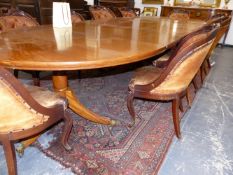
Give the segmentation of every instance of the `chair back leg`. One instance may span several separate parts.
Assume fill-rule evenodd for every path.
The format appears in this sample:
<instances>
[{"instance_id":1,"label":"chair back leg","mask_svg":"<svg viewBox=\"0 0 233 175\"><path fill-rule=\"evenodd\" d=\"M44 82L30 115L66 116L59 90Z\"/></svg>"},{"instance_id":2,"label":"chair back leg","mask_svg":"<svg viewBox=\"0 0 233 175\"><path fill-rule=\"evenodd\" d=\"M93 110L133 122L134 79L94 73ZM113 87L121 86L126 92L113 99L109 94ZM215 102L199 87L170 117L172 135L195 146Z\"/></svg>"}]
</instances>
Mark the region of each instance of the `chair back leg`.
<instances>
[{"instance_id":1,"label":"chair back leg","mask_svg":"<svg viewBox=\"0 0 233 175\"><path fill-rule=\"evenodd\" d=\"M189 108L191 108L192 102L191 98L190 87L188 87L186 91L186 97L188 104Z\"/></svg>"},{"instance_id":2,"label":"chair back leg","mask_svg":"<svg viewBox=\"0 0 233 175\"><path fill-rule=\"evenodd\" d=\"M180 99L178 96L177 98L172 101L172 111L173 119L174 127L177 138L181 138L180 127L179 111Z\"/></svg>"},{"instance_id":3,"label":"chair back leg","mask_svg":"<svg viewBox=\"0 0 233 175\"><path fill-rule=\"evenodd\" d=\"M180 101L179 108L181 112L184 112L183 103L182 102L182 98L180 98Z\"/></svg>"},{"instance_id":4,"label":"chair back leg","mask_svg":"<svg viewBox=\"0 0 233 175\"><path fill-rule=\"evenodd\" d=\"M8 140L7 136L6 138L3 139L5 140L2 140L3 147L6 160L8 170L8 174L11 175L16 175L17 173L16 155L15 152L14 145L12 141Z\"/></svg>"}]
</instances>

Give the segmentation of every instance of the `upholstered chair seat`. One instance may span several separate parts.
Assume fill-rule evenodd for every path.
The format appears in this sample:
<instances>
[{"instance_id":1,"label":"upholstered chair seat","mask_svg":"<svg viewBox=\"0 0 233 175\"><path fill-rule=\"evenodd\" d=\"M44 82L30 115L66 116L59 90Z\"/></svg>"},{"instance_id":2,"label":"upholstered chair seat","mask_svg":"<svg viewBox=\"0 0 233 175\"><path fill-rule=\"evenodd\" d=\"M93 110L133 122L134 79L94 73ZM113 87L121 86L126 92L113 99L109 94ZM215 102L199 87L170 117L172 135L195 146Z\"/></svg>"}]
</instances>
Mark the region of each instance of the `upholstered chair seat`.
<instances>
[{"instance_id":1,"label":"upholstered chair seat","mask_svg":"<svg viewBox=\"0 0 233 175\"><path fill-rule=\"evenodd\" d=\"M151 83L158 78L161 74L163 70L164 69L156 67L152 65L150 66L145 66L140 68L136 70L130 82L129 86L130 90L131 88L132 90L135 85L145 85L149 83Z\"/></svg>"},{"instance_id":2,"label":"upholstered chair seat","mask_svg":"<svg viewBox=\"0 0 233 175\"><path fill-rule=\"evenodd\" d=\"M24 85L32 97L41 105L48 108L52 107L56 105L63 105L64 109L68 108L67 107L67 101L64 97L60 96L57 92L53 92L45 88L39 87L38 86Z\"/></svg>"},{"instance_id":3,"label":"upholstered chair seat","mask_svg":"<svg viewBox=\"0 0 233 175\"><path fill-rule=\"evenodd\" d=\"M182 97L186 96L190 106L190 96L188 88L190 84L200 68L206 56L209 51L217 32L216 28L211 26L207 26L197 31L192 33L181 39L177 46L174 46L168 59L166 57L166 66L162 68L155 66L149 66L138 69L135 74L131 80L129 84L129 92L127 102L128 109L135 122L135 112L133 106L133 98L141 98L153 100L159 100L172 101L172 105L173 121L176 135L179 139L181 136L179 122L179 106L182 112L183 110L182 103L180 103Z\"/></svg>"}]
</instances>

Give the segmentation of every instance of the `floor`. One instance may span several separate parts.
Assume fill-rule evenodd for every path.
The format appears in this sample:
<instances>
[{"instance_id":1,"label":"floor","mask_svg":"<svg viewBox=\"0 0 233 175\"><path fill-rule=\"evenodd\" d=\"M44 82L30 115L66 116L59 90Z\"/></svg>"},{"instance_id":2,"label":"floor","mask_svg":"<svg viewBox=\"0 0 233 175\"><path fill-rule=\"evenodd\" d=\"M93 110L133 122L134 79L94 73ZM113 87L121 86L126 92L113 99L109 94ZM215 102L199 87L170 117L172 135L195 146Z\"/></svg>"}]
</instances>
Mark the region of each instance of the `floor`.
<instances>
[{"instance_id":1,"label":"floor","mask_svg":"<svg viewBox=\"0 0 233 175\"><path fill-rule=\"evenodd\" d=\"M182 139L178 141L175 137L158 174L161 175L233 175L233 125L233 60L233 48L225 47L227 48L217 48L213 57L216 63L209 74L203 87L199 91L196 96L191 109L185 115L182 120ZM45 156L34 147L26 149L25 154L22 158L17 158L18 168L19 175L72 175L73 173L56 162ZM6 165L3 151L0 145L0 175L3 175L7 174ZM43 136L39 139L48 139L43 143L47 143L49 138L48 136L44 137Z\"/></svg>"}]
</instances>

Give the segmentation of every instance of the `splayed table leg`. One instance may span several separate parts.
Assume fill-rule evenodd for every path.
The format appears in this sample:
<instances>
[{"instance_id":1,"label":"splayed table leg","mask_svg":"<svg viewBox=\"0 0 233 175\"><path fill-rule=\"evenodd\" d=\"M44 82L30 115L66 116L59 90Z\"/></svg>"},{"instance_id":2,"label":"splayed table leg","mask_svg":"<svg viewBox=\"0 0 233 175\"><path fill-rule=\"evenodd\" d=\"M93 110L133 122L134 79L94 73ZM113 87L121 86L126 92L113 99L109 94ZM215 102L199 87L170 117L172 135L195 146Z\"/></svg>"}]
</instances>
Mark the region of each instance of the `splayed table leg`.
<instances>
[{"instance_id":1,"label":"splayed table leg","mask_svg":"<svg viewBox=\"0 0 233 175\"><path fill-rule=\"evenodd\" d=\"M60 93L60 94L68 99L69 106L73 111L79 115L79 116L96 123L108 125L114 125L118 123L116 121L106 117L99 115L88 109L82 104L80 102L73 92L68 86L68 81L67 76L65 72L54 72L53 79L53 84L54 90Z\"/></svg>"}]
</instances>

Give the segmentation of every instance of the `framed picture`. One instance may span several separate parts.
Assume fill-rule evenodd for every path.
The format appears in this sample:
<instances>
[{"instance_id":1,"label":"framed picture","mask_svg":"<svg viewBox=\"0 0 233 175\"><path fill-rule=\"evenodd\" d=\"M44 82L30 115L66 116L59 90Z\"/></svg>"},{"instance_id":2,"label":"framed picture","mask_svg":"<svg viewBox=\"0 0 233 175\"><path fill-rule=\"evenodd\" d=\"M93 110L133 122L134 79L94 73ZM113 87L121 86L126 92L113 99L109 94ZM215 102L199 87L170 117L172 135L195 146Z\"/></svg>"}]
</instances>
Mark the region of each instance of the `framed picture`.
<instances>
[{"instance_id":1,"label":"framed picture","mask_svg":"<svg viewBox=\"0 0 233 175\"><path fill-rule=\"evenodd\" d=\"M144 7L143 14L143 16L157 16L158 8L154 7Z\"/></svg>"},{"instance_id":2,"label":"framed picture","mask_svg":"<svg viewBox=\"0 0 233 175\"><path fill-rule=\"evenodd\" d=\"M204 7L211 7L215 8L219 7L221 0L175 0L175 5L186 5L186 6L188 5Z\"/></svg>"},{"instance_id":3,"label":"framed picture","mask_svg":"<svg viewBox=\"0 0 233 175\"><path fill-rule=\"evenodd\" d=\"M164 0L142 0L142 4L164 4Z\"/></svg>"}]
</instances>

